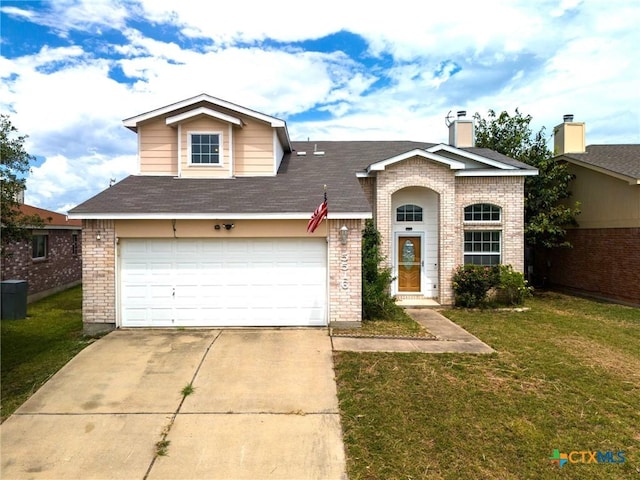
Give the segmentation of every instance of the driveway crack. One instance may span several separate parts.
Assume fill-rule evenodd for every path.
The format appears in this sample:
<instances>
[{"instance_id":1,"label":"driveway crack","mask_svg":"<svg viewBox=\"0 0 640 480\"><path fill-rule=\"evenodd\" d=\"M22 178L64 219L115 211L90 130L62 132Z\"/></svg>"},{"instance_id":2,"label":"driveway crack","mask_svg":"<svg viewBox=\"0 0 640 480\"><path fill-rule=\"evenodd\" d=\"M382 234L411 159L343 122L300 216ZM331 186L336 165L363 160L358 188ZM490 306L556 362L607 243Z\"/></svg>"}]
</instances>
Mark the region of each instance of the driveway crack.
<instances>
[{"instance_id":1,"label":"driveway crack","mask_svg":"<svg viewBox=\"0 0 640 480\"><path fill-rule=\"evenodd\" d=\"M172 414L169 423L164 428L161 435L161 440L156 443L156 452L142 480L147 480L150 473L159 455L166 455L166 450L169 444L167 438L176 419L183 405L187 395L183 394L182 398L176 409ZM221 329L213 338L205 350L199 363L189 383L192 386L210 350L222 333Z\"/></svg>"}]
</instances>

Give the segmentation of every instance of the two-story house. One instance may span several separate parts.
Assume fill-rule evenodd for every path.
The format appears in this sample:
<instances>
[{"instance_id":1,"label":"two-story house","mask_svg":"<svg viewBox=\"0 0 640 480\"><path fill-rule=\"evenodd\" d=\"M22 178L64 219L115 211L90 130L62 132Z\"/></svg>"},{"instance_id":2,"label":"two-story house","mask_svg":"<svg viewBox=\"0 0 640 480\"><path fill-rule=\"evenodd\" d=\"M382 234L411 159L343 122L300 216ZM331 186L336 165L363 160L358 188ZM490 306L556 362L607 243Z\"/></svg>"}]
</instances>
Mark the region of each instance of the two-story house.
<instances>
[{"instance_id":1,"label":"two-story house","mask_svg":"<svg viewBox=\"0 0 640 480\"><path fill-rule=\"evenodd\" d=\"M538 174L536 169L490 150L474 147L473 122L461 116L450 125L449 145L406 141L290 141L286 121L204 94L124 120L124 125L138 135L139 171L70 211L70 218L82 219L85 250L83 272L85 330L93 332L116 327L195 326L355 326L361 321L361 233L366 219L373 218L383 240L382 249L395 278L391 292L406 299L430 299L440 304L453 303L451 278L460 263L510 264L523 271L523 177ZM328 216L312 234L306 232L309 219L322 200L326 185Z\"/></svg>"}]
</instances>

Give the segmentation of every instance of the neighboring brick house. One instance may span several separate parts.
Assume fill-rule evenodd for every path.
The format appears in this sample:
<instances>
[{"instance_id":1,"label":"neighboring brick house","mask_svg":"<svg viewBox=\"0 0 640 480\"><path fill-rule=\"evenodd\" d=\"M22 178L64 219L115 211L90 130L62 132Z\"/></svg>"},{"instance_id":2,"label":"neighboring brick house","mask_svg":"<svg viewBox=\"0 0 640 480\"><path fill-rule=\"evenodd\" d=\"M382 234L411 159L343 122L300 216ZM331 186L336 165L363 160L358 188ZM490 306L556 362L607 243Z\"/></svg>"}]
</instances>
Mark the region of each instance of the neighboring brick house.
<instances>
[{"instance_id":1,"label":"neighboring brick house","mask_svg":"<svg viewBox=\"0 0 640 480\"><path fill-rule=\"evenodd\" d=\"M556 250L549 253L542 267L550 283L579 293L640 306L640 144L590 145L585 147L585 123L573 121L572 116L566 116L565 121L554 129L555 152L557 160L567 162L569 170L575 176L570 185L571 201L579 201L581 212L577 219L579 227L569 229L567 237L574 248Z\"/></svg>"},{"instance_id":2,"label":"neighboring brick house","mask_svg":"<svg viewBox=\"0 0 640 480\"><path fill-rule=\"evenodd\" d=\"M82 219L85 250L83 272L85 330L94 331L119 327L172 326L354 326L361 322L361 235L366 219L373 218L383 238L382 251L395 277L391 292L405 300L452 304L452 277L458 264L510 264L522 272L524 259L524 176L538 174L536 169L488 149L474 147L474 123L461 115L449 126L449 145L406 141L290 141L285 121L204 94L127 119L123 124L138 135L139 171L70 211L70 218ZM328 198L328 218L310 235L306 223L322 199L325 184Z\"/></svg>"},{"instance_id":3,"label":"neighboring brick house","mask_svg":"<svg viewBox=\"0 0 640 480\"><path fill-rule=\"evenodd\" d=\"M28 303L79 284L82 280L82 253L81 220L70 220L64 215L51 211L24 204L20 204L20 210L24 215L38 215L44 223L43 227L32 230L32 239L12 243L7 246L7 257L2 259L1 280L26 280L28 284Z\"/></svg>"}]
</instances>

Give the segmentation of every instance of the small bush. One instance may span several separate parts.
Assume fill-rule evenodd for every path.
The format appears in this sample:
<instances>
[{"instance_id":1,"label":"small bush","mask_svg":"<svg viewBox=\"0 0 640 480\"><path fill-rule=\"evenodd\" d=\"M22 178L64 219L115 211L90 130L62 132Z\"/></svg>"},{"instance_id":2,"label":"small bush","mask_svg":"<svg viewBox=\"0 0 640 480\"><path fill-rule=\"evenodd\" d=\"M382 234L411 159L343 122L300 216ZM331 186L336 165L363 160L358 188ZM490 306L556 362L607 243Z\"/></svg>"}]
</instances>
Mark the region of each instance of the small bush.
<instances>
[{"instance_id":1,"label":"small bush","mask_svg":"<svg viewBox=\"0 0 640 480\"><path fill-rule=\"evenodd\" d=\"M499 282L497 287L498 291L498 299L499 303L512 306L517 305L522 305L527 297L531 296L531 288L528 286L523 274L519 272L514 271L511 265L500 265L499 272Z\"/></svg>"},{"instance_id":2,"label":"small bush","mask_svg":"<svg viewBox=\"0 0 640 480\"><path fill-rule=\"evenodd\" d=\"M471 308L486 306L488 302L488 293L493 289L492 303L499 305L520 305L524 303L525 298L531 294L530 289L527 284L522 273L514 271L511 265L480 266L476 265L464 265L459 267L454 274L453 285L456 306Z\"/></svg>"},{"instance_id":3,"label":"small bush","mask_svg":"<svg viewBox=\"0 0 640 480\"><path fill-rule=\"evenodd\" d=\"M454 274L453 279L453 285L456 306L473 308L485 304L488 291L497 284L498 278L498 273L495 267L472 265L464 265L459 267Z\"/></svg>"}]
</instances>

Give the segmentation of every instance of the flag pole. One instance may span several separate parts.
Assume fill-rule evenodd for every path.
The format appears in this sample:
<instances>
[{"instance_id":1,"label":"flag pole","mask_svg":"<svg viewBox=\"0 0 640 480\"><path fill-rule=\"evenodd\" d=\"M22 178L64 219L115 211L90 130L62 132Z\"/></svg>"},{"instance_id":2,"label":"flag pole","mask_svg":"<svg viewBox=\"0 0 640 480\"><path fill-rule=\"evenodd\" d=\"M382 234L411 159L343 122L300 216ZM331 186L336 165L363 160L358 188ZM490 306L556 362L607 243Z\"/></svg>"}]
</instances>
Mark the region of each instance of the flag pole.
<instances>
[{"instance_id":1,"label":"flag pole","mask_svg":"<svg viewBox=\"0 0 640 480\"><path fill-rule=\"evenodd\" d=\"M326 225L325 230L326 234L325 235L328 239L329 235L329 227L328 210L327 212ZM324 194L323 199L326 203L327 199L327 186L325 183L323 187L324 189Z\"/></svg>"}]
</instances>

